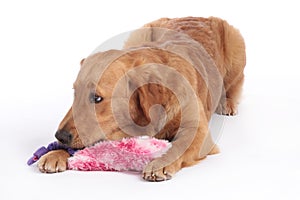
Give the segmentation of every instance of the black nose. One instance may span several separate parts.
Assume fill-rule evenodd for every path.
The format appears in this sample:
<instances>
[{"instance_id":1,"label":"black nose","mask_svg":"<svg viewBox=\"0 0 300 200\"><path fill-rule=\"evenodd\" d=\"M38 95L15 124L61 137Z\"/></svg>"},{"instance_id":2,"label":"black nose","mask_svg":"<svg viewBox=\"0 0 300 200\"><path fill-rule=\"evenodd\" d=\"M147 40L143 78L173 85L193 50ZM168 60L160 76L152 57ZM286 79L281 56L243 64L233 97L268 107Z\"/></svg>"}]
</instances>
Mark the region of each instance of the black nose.
<instances>
[{"instance_id":1,"label":"black nose","mask_svg":"<svg viewBox=\"0 0 300 200\"><path fill-rule=\"evenodd\" d=\"M58 130L55 135L55 136L59 142L60 141L63 144L69 145L71 143L73 136L72 138L72 134L70 134L70 133L63 130Z\"/></svg>"}]
</instances>

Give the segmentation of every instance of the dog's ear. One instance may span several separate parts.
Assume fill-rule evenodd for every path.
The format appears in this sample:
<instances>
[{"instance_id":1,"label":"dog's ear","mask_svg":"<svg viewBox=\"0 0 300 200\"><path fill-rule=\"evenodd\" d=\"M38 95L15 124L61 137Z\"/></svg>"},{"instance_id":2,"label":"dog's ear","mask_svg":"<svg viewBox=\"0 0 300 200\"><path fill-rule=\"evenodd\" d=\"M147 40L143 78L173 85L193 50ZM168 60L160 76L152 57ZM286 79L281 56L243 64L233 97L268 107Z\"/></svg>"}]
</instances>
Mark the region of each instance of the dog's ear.
<instances>
[{"instance_id":1,"label":"dog's ear","mask_svg":"<svg viewBox=\"0 0 300 200\"><path fill-rule=\"evenodd\" d=\"M131 117L134 122L135 123L140 126L145 126L149 124L150 123L150 119L148 113L148 106L145 106L148 104L148 100L147 99L146 100L144 95L142 95L144 89L142 88L137 88L133 93L130 98L129 105L130 113Z\"/></svg>"},{"instance_id":2,"label":"dog's ear","mask_svg":"<svg viewBox=\"0 0 300 200\"><path fill-rule=\"evenodd\" d=\"M139 45L144 43L151 42L152 40L152 28L150 27L146 27L144 28L138 29L132 32L129 37L124 44L123 48L126 49L126 48L135 47Z\"/></svg>"},{"instance_id":3,"label":"dog's ear","mask_svg":"<svg viewBox=\"0 0 300 200\"><path fill-rule=\"evenodd\" d=\"M83 58L80 62L80 66L82 67L85 60L85 58Z\"/></svg>"},{"instance_id":4,"label":"dog's ear","mask_svg":"<svg viewBox=\"0 0 300 200\"><path fill-rule=\"evenodd\" d=\"M166 123L167 118L166 107L166 100L162 92L165 89L161 85L150 83L142 86L135 90L130 99L130 113L132 118L137 125L141 126L145 126L150 125L153 132L149 134L153 136L156 134L163 128Z\"/></svg>"}]
</instances>

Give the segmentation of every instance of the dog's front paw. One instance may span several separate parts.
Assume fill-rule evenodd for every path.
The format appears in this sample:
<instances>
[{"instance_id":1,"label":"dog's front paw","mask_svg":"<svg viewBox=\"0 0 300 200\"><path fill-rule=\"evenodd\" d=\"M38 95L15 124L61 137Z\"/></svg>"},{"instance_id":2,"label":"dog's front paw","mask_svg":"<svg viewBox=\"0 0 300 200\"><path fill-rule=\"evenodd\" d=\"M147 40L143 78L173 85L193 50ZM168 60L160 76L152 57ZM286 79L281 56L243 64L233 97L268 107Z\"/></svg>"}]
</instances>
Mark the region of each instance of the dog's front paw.
<instances>
[{"instance_id":1,"label":"dog's front paw","mask_svg":"<svg viewBox=\"0 0 300 200\"><path fill-rule=\"evenodd\" d=\"M55 150L49 152L40 158L38 165L39 170L44 173L52 173L61 172L67 170L67 161L70 156L70 154L64 150Z\"/></svg>"},{"instance_id":2,"label":"dog's front paw","mask_svg":"<svg viewBox=\"0 0 300 200\"><path fill-rule=\"evenodd\" d=\"M231 99L226 99L226 102L224 103L219 105L216 111L216 113L220 114L221 115L233 116L237 114L237 109L238 105L235 101L234 103Z\"/></svg>"},{"instance_id":3,"label":"dog's front paw","mask_svg":"<svg viewBox=\"0 0 300 200\"><path fill-rule=\"evenodd\" d=\"M164 166L160 160L161 159L155 159L147 165L143 171L143 178L148 181L156 182L168 180L172 178L173 176L178 170L176 170L176 167L174 163L166 166Z\"/></svg>"}]
</instances>

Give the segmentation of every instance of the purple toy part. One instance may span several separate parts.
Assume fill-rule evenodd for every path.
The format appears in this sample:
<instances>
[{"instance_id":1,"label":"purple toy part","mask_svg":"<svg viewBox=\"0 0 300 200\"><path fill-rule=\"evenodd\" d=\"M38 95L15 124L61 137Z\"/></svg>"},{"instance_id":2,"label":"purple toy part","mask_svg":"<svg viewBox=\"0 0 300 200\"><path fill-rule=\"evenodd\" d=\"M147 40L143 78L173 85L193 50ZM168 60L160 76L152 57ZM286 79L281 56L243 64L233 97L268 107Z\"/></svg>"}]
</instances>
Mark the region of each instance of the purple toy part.
<instances>
[{"instance_id":1,"label":"purple toy part","mask_svg":"<svg viewBox=\"0 0 300 200\"><path fill-rule=\"evenodd\" d=\"M48 151L44 146L40 148L32 155L34 156L30 158L27 163L28 165L32 165L34 163L42 156L48 152Z\"/></svg>"},{"instance_id":2,"label":"purple toy part","mask_svg":"<svg viewBox=\"0 0 300 200\"><path fill-rule=\"evenodd\" d=\"M47 148L45 147L44 146L39 148L27 162L28 165L32 165L33 164L37 161L44 155L50 151L62 149L67 151L72 157L76 151L76 150L66 146L66 145L59 144L58 142L52 142L54 143L50 143Z\"/></svg>"}]
</instances>

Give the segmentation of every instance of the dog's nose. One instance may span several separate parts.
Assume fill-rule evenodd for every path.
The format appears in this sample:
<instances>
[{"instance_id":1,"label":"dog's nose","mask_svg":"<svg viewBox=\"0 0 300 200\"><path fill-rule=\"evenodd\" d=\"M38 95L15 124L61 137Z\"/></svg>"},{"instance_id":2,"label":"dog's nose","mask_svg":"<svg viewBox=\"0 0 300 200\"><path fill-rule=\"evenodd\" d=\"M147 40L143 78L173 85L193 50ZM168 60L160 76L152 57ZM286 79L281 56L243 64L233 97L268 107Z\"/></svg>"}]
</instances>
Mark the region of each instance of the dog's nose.
<instances>
[{"instance_id":1,"label":"dog's nose","mask_svg":"<svg viewBox=\"0 0 300 200\"><path fill-rule=\"evenodd\" d=\"M69 132L62 130L58 130L55 135L55 136L59 142L60 141L63 144L69 145L71 142L73 137L72 134L69 133Z\"/></svg>"}]
</instances>

